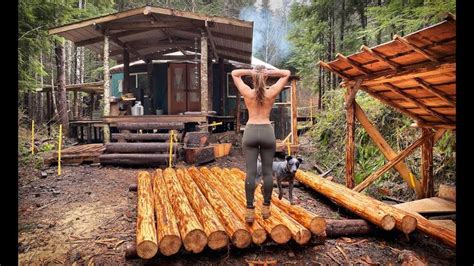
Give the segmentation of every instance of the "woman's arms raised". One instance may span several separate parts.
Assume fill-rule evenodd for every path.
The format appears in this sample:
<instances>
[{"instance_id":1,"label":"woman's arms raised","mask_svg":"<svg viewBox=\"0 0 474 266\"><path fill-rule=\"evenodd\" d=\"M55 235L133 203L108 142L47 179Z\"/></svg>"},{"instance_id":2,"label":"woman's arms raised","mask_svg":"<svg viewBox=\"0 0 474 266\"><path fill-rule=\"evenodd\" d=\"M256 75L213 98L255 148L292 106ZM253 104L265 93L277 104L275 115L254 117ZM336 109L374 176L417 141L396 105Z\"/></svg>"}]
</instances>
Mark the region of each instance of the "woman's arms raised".
<instances>
[{"instance_id":1,"label":"woman's arms raised","mask_svg":"<svg viewBox=\"0 0 474 266\"><path fill-rule=\"evenodd\" d=\"M238 69L231 72L234 83L242 96L246 97L250 97L251 95L251 88L243 82L242 77L243 76L250 76L256 74L256 70L246 69Z\"/></svg>"},{"instance_id":2,"label":"woman's arms raised","mask_svg":"<svg viewBox=\"0 0 474 266\"><path fill-rule=\"evenodd\" d=\"M273 85L269 88L269 96L272 97L276 97L281 91L288 82L289 77L291 73L289 70L266 70L267 75L271 77L279 77L280 79Z\"/></svg>"}]
</instances>

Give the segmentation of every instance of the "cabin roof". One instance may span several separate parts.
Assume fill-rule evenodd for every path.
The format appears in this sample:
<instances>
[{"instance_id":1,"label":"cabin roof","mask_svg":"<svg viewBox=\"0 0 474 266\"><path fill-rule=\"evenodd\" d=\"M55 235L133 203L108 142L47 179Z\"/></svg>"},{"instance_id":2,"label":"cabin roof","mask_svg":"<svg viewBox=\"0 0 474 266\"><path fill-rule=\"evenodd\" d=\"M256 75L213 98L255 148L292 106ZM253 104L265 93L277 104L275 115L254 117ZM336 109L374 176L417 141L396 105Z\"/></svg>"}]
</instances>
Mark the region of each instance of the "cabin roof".
<instances>
[{"instance_id":1,"label":"cabin roof","mask_svg":"<svg viewBox=\"0 0 474 266\"><path fill-rule=\"evenodd\" d=\"M103 54L104 35L108 35L110 40L110 58L123 63L123 51L126 47L130 54L130 61L142 59L156 60L160 58L163 54L178 51L182 52L200 50L200 39L202 35L208 36L211 49L208 54L215 54L219 57L245 63L251 63L252 48L253 22L224 17L210 16L193 12L188 12L153 6L145 6L104 16L83 20L49 29L49 34L57 34L75 43L76 46L84 46L99 54Z\"/></svg>"}]
</instances>

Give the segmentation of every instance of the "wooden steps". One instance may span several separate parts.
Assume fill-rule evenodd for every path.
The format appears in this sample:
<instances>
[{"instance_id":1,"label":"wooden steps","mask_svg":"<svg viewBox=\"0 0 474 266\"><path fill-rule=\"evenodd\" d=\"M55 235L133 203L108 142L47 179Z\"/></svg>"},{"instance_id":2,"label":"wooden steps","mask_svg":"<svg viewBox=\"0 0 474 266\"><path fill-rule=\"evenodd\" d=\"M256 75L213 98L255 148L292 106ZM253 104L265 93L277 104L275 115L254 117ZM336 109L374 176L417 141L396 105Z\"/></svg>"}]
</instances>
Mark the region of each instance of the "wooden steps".
<instances>
[{"instance_id":1,"label":"wooden steps","mask_svg":"<svg viewBox=\"0 0 474 266\"><path fill-rule=\"evenodd\" d=\"M120 133L111 133L111 139L116 142L108 143L105 147L105 153L99 157L100 163L108 165L125 165L130 166L149 165L156 166L169 164L170 157L169 156L170 149L172 149L172 163L176 162L179 158L183 133L182 131L185 129L185 123L181 122L134 122L126 121L115 124ZM174 144L170 146L171 129L175 133ZM148 133L143 131L152 131L159 130L159 133Z\"/></svg>"}]
</instances>

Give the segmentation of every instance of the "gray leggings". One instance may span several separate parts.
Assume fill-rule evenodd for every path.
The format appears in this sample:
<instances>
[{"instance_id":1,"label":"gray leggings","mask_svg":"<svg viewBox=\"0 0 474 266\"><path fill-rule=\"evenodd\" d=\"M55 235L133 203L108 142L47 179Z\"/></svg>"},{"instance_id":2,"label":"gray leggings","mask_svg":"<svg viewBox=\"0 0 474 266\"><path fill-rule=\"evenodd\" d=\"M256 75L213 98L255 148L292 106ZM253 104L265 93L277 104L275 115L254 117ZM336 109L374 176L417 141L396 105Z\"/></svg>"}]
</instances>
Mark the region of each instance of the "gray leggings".
<instances>
[{"instance_id":1,"label":"gray leggings","mask_svg":"<svg viewBox=\"0 0 474 266\"><path fill-rule=\"evenodd\" d=\"M245 187L247 206L249 208L254 208L253 201L254 203L254 193L256 185L257 169L257 162L258 154L260 153L262 163L263 187L264 205L270 205L273 187L272 168L273 159L276 148L276 141L273 127L269 124L247 124L242 139L243 150L246 162L246 174Z\"/></svg>"}]
</instances>

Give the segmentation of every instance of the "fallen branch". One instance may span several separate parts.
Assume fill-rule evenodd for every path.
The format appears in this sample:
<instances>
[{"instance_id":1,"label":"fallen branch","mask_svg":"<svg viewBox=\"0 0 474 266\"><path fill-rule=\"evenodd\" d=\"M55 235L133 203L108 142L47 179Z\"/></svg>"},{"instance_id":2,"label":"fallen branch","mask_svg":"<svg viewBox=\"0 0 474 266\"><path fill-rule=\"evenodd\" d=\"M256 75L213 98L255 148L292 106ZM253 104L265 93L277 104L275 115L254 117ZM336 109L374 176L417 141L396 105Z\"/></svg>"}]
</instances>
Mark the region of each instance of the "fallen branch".
<instances>
[{"instance_id":1,"label":"fallen branch","mask_svg":"<svg viewBox=\"0 0 474 266\"><path fill-rule=\"evenodd\" d=\"M43 209L47 207L56 201L57 201L57 199L53 199L51 202L36 209L38 211Z\"/></svg>"}]
</instances>

